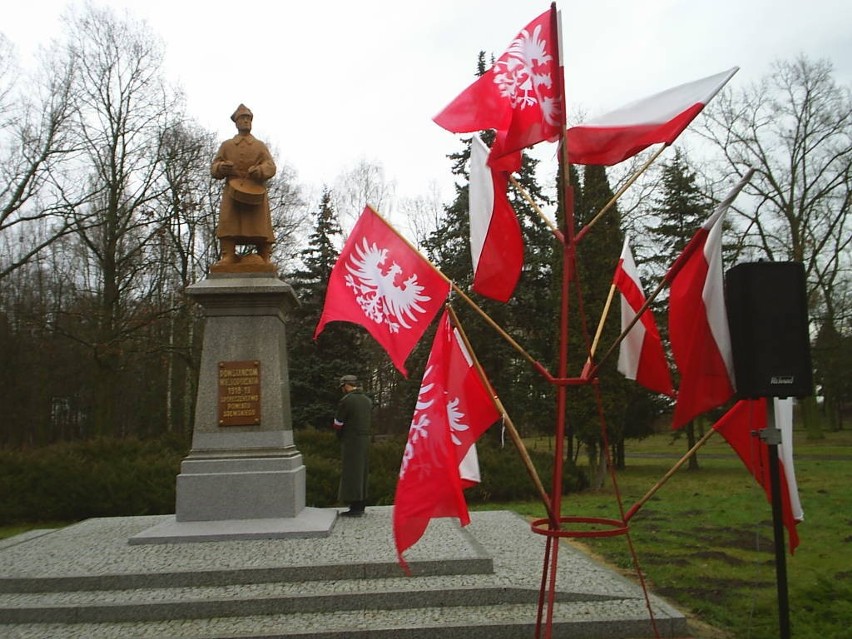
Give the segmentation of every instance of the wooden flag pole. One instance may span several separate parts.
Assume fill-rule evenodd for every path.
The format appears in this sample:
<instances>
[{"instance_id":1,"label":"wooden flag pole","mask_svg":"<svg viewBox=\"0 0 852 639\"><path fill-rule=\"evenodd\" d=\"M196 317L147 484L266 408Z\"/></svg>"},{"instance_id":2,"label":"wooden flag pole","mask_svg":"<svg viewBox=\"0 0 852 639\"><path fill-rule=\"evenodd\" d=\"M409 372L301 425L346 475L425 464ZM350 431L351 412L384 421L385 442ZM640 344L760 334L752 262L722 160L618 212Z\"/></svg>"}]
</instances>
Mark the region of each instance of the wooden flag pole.
<instances>
[{"instance_id":1,"label":"wooden flag pole","mask_svg":"<svg viewBox=\"0 0 852 639\"><path fill-rule=\"evenodd\" d=\"M564 236L553 221L549 219L535 202L523 186L511 175L509 175L509 180L515 188L529 204L557 238L560 242L564 242Z\"/></svg>"},{"instance_id":2,"label":"wooden flag pole","mask_svg":"<svg viewBox=\"0 0 852 639\"><path fill-rule=\"evenodd\" d=\"M665 286L668 279L664 279L657 287L636 312L634 316L627 326L622 331L618 337L601 358L590 372L590 376L594 374L609 357L625 338L630 331L640 320L642 315L656 298Z\"/></svg>"},{"instance_id":3,"label":"wooden flag pole","mask_svg":"<svg viewBox=\"0 0 852 639\"><path fill-rule=\"evenodd\" d=\"M695 242L697 235L693 237L684 248L682 252L672 265L653 293L649 296L625 329L600 360L591 372L593 374L599 369L602 364L625 338L634 325L640 320L642 313L644 313L666 284L671 283L692 254L696 251L699 244ZM730 206L734 199L749 181L755 172L754 168L749 168L741 179L716 208L718 212L720 208Z\"/></svg>"},{"instance_id":4,"label":"wooden flag pole","mask_svg":"<svg viewBox=\"0 0 852 639\"><path fill-rule=\"evenodd\" d=\"M607 318L616 288L615 284L613 283L610 288L606 302L592 343L587 361L587 366L589 366L593 358Z\"/></svg>"},{"instance_id":5,"label":"wooden flag pole","mask_svg":"<svg viewBox=\"0 0 852 639\"><path fill-rule=\"evenodd\" d=\"M715 428L710 428L708 432L688 451L648 492L627 511L624 518L625 523L629 521L644 504L677 472L709 439L716 431Z\"/></svg>"},{"instance_id":6,"label":"wooden flag pole","mask_svg":"<svg viewBox=\"0 0 852 639\"><path fill-rule=\"evenodd\" d=\"M640 169L633 174L621 188L617 191L606 205L600 210L596 216L585 225L575 236L575 241L579 243L585 235L616 202L631 185L643 174L669 145L665 144L652 155Z\"/></svg>"},{"instance_id":7,"label":"wooden flag pole","mask_svg":"<svg viewBox=\"0 0 852 639\"><path fill-rule=\"evenodd\" d=\"M466 294L455 283L451 282L452 289L475 311L506 341L526 360L547 379L551 380L552 376L548 370L527 352L479 306Z\"/></svg>"},{"instance_id":8,"label":"wooden flag pole","mask_svg":"<svg viewBox=\"0 0 852 639\"><path fill-rule=\"evenodd\" d=\"M525 467L541 498L550 520L556 520L549 497L530 457L528 451L515 426L498 396L494 390L483 369L452 306L448 304L446 306L453 323L457 329L472 359L473 364L480 379L490 393L495 406L503 417L503 422L509 432L510 436L520 455Z\"/></svg>"}]
</instances>

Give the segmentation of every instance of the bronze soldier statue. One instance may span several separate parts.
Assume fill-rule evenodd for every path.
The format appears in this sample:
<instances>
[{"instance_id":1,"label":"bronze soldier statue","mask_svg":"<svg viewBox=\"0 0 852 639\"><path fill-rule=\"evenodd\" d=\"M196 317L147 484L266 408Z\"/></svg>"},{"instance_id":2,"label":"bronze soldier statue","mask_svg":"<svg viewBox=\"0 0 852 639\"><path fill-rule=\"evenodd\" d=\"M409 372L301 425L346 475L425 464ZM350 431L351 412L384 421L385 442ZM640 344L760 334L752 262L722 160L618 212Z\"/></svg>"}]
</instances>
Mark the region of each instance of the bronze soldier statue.
<instances>
[{"instance_id":1,"label":"bronze soldier statue","mask_svg":"<svg viewBox=\"0 0 852 639\"><path fill-rule=\"evenodd\" d=\"M276 173L276 166L266 145L251 134L253 114L245 105L241 104L231 116L238 132L233 138L222 143L211 165L211 174L216 179L226 179L216 234L221 246L221 259L210 267L212 272L275 271L275 267L270 261L271 248L274 241L267 191L264 183ZM237 255L237 245L255 245L257 254Z\"/></svg>"}]
</instances>

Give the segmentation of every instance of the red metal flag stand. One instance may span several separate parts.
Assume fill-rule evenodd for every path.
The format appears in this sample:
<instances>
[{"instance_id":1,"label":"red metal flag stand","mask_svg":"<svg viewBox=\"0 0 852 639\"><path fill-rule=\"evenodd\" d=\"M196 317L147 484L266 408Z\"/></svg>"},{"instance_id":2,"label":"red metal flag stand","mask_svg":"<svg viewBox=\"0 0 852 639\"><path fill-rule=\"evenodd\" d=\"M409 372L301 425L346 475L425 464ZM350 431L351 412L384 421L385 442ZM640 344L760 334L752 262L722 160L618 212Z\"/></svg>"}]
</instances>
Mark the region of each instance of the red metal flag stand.
<instances>
[{"instance_id":1,"label":"red metal flag stand","mask_svg":"<svg viewBox=\"0 0 852 639\"><path fill-rule=\"evenodd\" d=\"M569 294L572 280L576 282L576 246L579 239L575 233L573 186L568 182L569 160L565 134L567 123L563 68L560 62L556 79L561 105L562 128L561 151L559 155L559 192L563 213L563 228L561 232L554 230L554 234L563 244L558 372L556 378L550 377L548 381L556 387L556 422L550 517L532 522L532 531L546 538L535 638L551 639L560 541L566 538L612 537L625 534L644 594L655 636L659 637L648 593L629 534L629 530L611 462L596 370L578 377L568 377ZM608 468L618 501L620 519L567 516L561 516L562 484L564 465L564 441L566 433L566 398L568 386L590 384L594 388ZM577 295L578 313L587 342L588 337L581 293L578 286ZM558 33L558 15L554 2L551 7L552 33ZM574 525L592 525L588 530L573 529Z\"/></svg>"},{"instance_id":2,"label":"red metal flag stand","mask_svg":"<svg viewBox=\"0 0 852 639\"><path fill-rule=\"evenodd\" d=\"M616 480L612 461L609 457L609 447L596 371L596 367L578 377L568 377L568 360L569 298L571 283L575 278L576 237L574 227L574 207L573 186L566 184L567 166L567 151L563 143L560 156L561 193L564 229L555 236L563 242L563 266L561 292L559 357L557 377L549 377L548 381L556 387L557 412L550 517L533 521L531 525L533 532L547 537L543 566L535 637L549 639L552 633L553 614L556 596L556 582L560 539L571 538L611 537L625 535L643 591L655 636L659 636L645 583L629 533L629 528ZM564 441L566 433L566 396L568 386L592 385L597 403L604 449L607 453L607 464L618 502L620 519L561 515L562 483L564 468ZM578 313L588 342L582 298L578 287L577 293Z\"/></svg>"}]
</instances>

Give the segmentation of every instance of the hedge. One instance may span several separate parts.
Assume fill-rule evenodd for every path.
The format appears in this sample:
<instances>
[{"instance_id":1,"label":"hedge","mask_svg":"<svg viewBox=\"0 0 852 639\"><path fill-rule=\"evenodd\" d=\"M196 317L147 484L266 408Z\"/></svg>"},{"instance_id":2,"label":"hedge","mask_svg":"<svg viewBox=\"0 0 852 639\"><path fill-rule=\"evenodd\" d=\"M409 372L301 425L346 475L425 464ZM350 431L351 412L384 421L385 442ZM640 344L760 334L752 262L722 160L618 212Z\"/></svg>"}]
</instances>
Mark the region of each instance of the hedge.
<instances>
[{"instance_id":1,"label":"hedge","mask_svg":"<svg viewBox=\"0 0 852 639\"><path fill-rule=\"evenodd\" d=\"M147 440L127 439L100 439L56 444L42 448L22 450L0 450L0 524L51 521L72 521L95 517L152 515L174 513L176 476L189 449L188 439L176 435ZM491 438L483 437L477 445L483 483L465 492L468 504L536 500L538 496L517 452L511 446L501 447ZM308 428L295 431L294 438L306 468L306 505L316 507L336 507L340 467L339 444L331 431ZM371 505L392 505L405 440L403 436L376 437L370 449L369 501ZM533 460L543 481L548 488L552 458L547 454L532 452ZM565 492L580 490L589 485L584 474L565 474Z\"/></svg>"}]
</instances>

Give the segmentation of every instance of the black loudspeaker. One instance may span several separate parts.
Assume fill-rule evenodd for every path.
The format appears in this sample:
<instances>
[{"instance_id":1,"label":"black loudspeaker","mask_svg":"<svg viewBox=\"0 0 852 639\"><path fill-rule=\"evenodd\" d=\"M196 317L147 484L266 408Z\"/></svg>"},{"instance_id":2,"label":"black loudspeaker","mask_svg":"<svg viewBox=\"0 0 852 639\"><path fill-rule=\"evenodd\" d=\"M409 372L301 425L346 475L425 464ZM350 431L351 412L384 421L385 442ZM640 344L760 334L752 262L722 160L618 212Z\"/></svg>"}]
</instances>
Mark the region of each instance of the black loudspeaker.
<instances>
[{"instance_id":1,"label":"black loudspeaker","mask_svg":"<svg viewBox=\"0 0 852 639\"><path fill-rule=\"evenodd\" d=\"M813 380L810 351L804 266L796 262L753 262L736 265L727 271L725 279L725 291L738 398L773 397L805 397L813 393Z\"/></svg>"}]
</instances>

